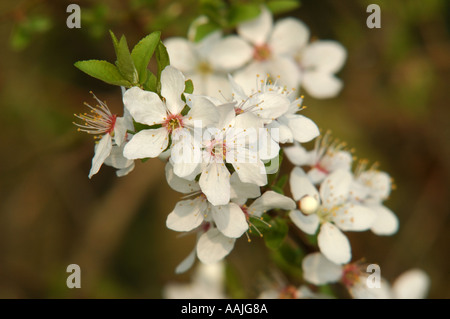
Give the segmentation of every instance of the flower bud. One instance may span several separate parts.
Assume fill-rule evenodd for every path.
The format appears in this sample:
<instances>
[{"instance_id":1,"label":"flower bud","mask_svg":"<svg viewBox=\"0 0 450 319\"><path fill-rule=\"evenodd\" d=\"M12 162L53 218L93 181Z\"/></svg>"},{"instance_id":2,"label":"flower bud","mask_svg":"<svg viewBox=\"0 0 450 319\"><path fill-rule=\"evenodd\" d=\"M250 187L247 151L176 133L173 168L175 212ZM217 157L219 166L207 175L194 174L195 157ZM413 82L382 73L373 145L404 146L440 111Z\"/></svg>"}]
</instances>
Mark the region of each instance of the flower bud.
<instances>
[{"instance_id":1,"label":"flower bud","mask_svg":"<svg viewBox=\"0 0 450 319\"><path fill-rule=\"evenodd\" d=\"M309 215L314 213L317 211L319 204L317 200L314 197L307 195L305 196L299 200L298 204L300 211L306 215Z\"/></svg>"}]
</instances>

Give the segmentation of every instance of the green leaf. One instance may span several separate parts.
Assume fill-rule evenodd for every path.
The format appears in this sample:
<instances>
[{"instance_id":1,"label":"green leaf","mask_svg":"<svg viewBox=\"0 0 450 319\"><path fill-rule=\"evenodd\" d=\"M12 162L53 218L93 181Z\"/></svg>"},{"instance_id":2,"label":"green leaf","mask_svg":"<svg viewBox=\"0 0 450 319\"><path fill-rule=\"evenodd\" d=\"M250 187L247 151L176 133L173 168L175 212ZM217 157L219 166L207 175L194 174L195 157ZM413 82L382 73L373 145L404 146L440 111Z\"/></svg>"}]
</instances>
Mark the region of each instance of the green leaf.
<instances>
[{"instance_id":1,"label":"green leaf","mask_svg":"<svg viewBox=\"0 0 450 319\"><path fill-rule=\"evenodd\" d=\"M269 9L274 15L276 14L280 14L285 13L289 11L291 11L300 7L301 3L299 0L271 0L273 1L268 1L266 4Z\"/></svg>"},{"instance_id":2,"label":"green leaf","mask_svg":"<svg viewBox=\"0 0 450 319\"><path fill-rule=\"evenodd\" d=\"M170 65L170 59L166 48L162 42L160 40L155 53L158 68L157 79L157 92L159 95L161 88L161 82L160 84L161 73L164 69L166 66Z\"/></svg>"},{"instance_id":3,"label":"green leaf","mask_svg":"<svg viewBox=\"0 0 450 319\"><path fill-rule=\"evenodd\" d=\"M146 75L147 68L150 60L155 50L159 43L161 34L158 30L145 37L136 44L131 52L131 56L138 73L139 77L139 83L142 84L147 80Z\"/></svg>"},{"instance_id":4,"label":"green leaf","mask_svg":"<svg viewBox=\"0 0 450 319\"><path fill-rule=\"evenodd\" d=\"M77 68L91 76L98 79L103 81L109 84L130 87L133 85L130 82L123 78L116 66L106 61L100 60L87 60L85 61L79 61L74 64Z\"/></svg>"},{"instance_id":5,"label":"green leaf","mask_svg":"<svg viewBox=\"0 0 450 319\"><path fill-rule=\"evenodd\" d=\"M128 47L128 45L125 36L122 36L119 43L111 30L110 32L113 42L117 58L116 65L119 71L123 76L123 77L134 85L138 84L138 73L136 69Z\"/></svg>"},{"instance_id":6,"label":"green leaf","mask_svg":"<svg viewBox=\"0 0 450 319\"><path fill-rule=\"evenodd\" d=\"M269 231L267 231L264 235L264 239L267 247L271 249L275 250L279 248L283 242L288 232L288 227L287 223L284 219L280 218L275 218L270 221L270 223L272 226Z\"/></svg>"},{"instance_id":7,"label":"green leaf","mask_svg":"<svg viewBox=\"0 0 450 319\"><path fill-rule=\"evenodd\" d=\"M260 6L258 4L244 3L236 3L230 7L228 18L229 27L233 27L240 23L257 17L261 12Z\"/></svg>"},{"instance_id":8,"label":"green leaf","mask_svg":"<svg viewBox=\"0 0 450 319\"><path fill-rule=\"evenodd\" d=\"M146 72L146 79L144 83L143 84L143 88L148 91L157 92L157 79L155 75L147 69Z\"/></svg>"},{"instance_id":9,"label":"green leaf","mask_svg":"<svg viewBox=\"0 0 450 319\"><path fill-rule=\"evenodd\" d=\"M189 79L185 81L185 89L184 93L192 94L194 90L194 86L192 81L193 80Z\"/></svg>"},{"instance_id":10,"label":"green leaf","mask_svg":"<svg viewBox=\"0 0 450 319\"><path fill-rule=\"evenodd\" d=\"M197 42L201 41L202 39L211 33L220 29L221 29L219 25L217 23L211 22L209 22L198 26L196 29L196 31L194 41Z\"/></svg>"}]
</instances>

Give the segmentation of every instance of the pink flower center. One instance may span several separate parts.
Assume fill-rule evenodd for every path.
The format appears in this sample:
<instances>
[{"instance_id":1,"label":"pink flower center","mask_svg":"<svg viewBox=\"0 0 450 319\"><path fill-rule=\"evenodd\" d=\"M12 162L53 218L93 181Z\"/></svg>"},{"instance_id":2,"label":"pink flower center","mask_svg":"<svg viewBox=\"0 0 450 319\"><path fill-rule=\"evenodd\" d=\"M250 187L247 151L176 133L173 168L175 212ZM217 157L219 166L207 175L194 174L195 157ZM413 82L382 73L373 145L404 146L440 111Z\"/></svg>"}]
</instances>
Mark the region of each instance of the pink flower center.
<instances>
[{"instance_id":1,"label":"pink flower center","mask_svg":"<svg viewBox=\"0 0 450 319\"><path fill-rule=\"evenodd\" d=\"M271 51L268 45L267 44L263 44L261 45L255 45L254 47L253 58L258 61L264 61L270 58L271 56Z\"/></svg>"},{"instance_id":2,"label":"pink flower center","mask_svg":"<svg viewBox=\"0 0 450 319\"><path fill-rule=\"evenodd\" d=\"M182 128L183 126L183 118L181 114L175 114L177 115L170 114L166 119L164 123L164 125L169 132L171 132L179 128Z\"/></svg>"},{"instance_id":3,"label":"pink flower center","mask_svg":"<svg viewBox=\"0 0 450 319\"><path fill-rule=\"evenodd\" d=\"M341 281L347 287L351 287L355 285L360 280L361 272L359 266L355 264L348 264L343 267L343 273Z\"/></svg>"}]
</instances>

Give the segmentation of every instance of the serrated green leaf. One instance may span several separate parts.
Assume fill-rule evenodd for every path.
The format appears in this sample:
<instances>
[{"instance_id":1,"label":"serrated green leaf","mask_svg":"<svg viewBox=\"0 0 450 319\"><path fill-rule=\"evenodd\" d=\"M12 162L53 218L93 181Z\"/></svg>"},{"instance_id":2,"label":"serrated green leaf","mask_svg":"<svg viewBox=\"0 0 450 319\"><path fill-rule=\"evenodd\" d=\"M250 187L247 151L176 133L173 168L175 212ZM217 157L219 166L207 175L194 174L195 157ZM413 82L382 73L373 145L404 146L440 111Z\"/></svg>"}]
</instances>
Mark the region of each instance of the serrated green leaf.
<instances>
[{"instance_id":1,"label":"serrated green leaf","mask_svg":"<svg viewBox=\"0 0 450 319\"><path fill-rule=\"evenodd\" d=\"M133 60L135 68L136 68L139 76L139 83L144 84L147 80L146 75L147 77L147 68L150 60L155 50L159 43L161 34L159 31L155 31L142 39L135 45L131 53L131 56Z\"/></svg>"},{"instance_id":2,"label":"serrated green leaf","mask_svg":"<svg viewBox=\"0 0 450 319\"><path fill-rule=\"evenodd\" d=\"M111 31L110 31L114 46L117 58L116 65L119 71L125 79L134 85L137 85L139 77L129 50L127 42L125 36L120 37L122 38L117 43L117 39Z\"/></svg>"},{"instance_id":3,"label":"serrated green leaf","mask_svg":"<svg viewBox=\"0 0 450 319\"><path fill-rule=\"evenodd\" d=\"M79 61L74 64L77 68L89 75L93 77L103 81L109 84L130 87L132 86L130 82L123 78L116 66L106 61L100 60L87 60L85 61Z\"/></svg>"},{"instance_id":4,"label":"serrated green leaf","mask_svg":"<svg viewBox=\"0 0 450 319\"><path fill-rule=\"evenodd\" d=\"M185 89L184 93L192 94L194 90L194 86L192 81L193 80L189 79L185 81Z\"/></svg>"},{"instance_id":5,"label":"serrated green leaf","mask_svg":"<svg viewBox=\"0 0 450 319\"><path fill-rule=\"evenodd\" d=\"M159 95L161 88L161 82L160 84L161 73L164 69L166 66L170 65L170 59L166 48L162 42L160 40L155 53L158 68L157 79L157 92Z\"/></svg>"},{"instance_id":6,"label":"serrated green leaf","mask_svg":"<svg viewBox=\"0 0 450 319\"><path fill-rule=\"evenodd\" d=\"M228 15L228 19L229 27L233 27L242 22L256 18L261 12L261 8L258 4L244 3L236 3L230 7Z\"/></svg>"},{"instance_id":7,"label":"serrated green leaf","mask_svg":"<svg viewBox=\"0 0 450 319\"><path fill-rule=\"evenodd\" d=\"M268 8L274 15L276 14L280 14L288 12L298 8L301 4L301 1L297 0L275 0L271 1L268 1L266 4Z\"/></svg>"},{"instance_id":8,"label":"serrated green leaf","mask_svg":"<svg viewBox=\"0 0 450 319\"><path fill-rule=\"evenodd\" d=\"M146 70L146 79L143 85L144 90L155 92L157 91L157 79L155 75L151 72L148 70Z\"/></svg>"}]
</instances>

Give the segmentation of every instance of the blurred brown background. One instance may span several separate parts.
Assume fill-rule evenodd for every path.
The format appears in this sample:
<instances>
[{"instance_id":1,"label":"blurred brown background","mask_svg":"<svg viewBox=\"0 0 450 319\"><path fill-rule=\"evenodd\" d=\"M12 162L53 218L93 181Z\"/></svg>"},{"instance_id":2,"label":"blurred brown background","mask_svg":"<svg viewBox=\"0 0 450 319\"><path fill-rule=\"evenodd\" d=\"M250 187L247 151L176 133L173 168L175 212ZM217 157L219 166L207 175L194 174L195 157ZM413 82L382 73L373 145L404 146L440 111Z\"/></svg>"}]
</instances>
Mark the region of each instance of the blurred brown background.
<instances>
[{"instance_id":1,"label":"blurred brown background","mask_svg":"<svg viewBox=\"0 0 450 319\"><path fill-rule=\"evenodd\" d=\"M163 37L185 36L188 24L198 13L198 1L159 1L143 0L121 1L74 1L82 7L82 29L68 29L66 7L71 1L25 1L0 2L0 37L3 43L0 55L0 142L2 146L0 172L0 298L160 298L163 285L170 281L187 281L192 272L179 276L174 275L174 268L192 249L195 238L176 239L177 233L165 228L165 218L181 196L168 188L164 178L162 162L157 159L138 164L134 172L124 178L116 178L113 168L105 167L91 180L87 178L94 147L92 137L77 132L72 123L74 113L85 112L84 102L91 102L90 89L115 112L122 113L120 90L89 77L72 66L75 61L94 58L114 61L114 52L107 30L126 35L130 46L151 31L162 30ZM450 110L448 106L450 59L450 2L444 0L420 1L303 1L301 8L289 14L304 20L315 38L339 40L348 50L348 60L339 75L346 85L337 99L316 100L305 95L306 114L324 129L331 129L336 136L354 146L358 157L380 162L380 168L391 174L398 188L386 204L400 217L400 231L393 237L378 237L368 232L350 235L355 257L380 264L383 277L392 280L409 268L423 268L431 277L430 298L450 298L450 228L450 187ZM229 259L250 297L257 295L250 285L267 270L266 251L261 241L255 240L250 244L241 238ZM82 272L82 290L66 288L66 266L72 263L80 264ZM381 29L366 28L366 6L374 2L381 6Z\"/></svg>"}]
</instances>

